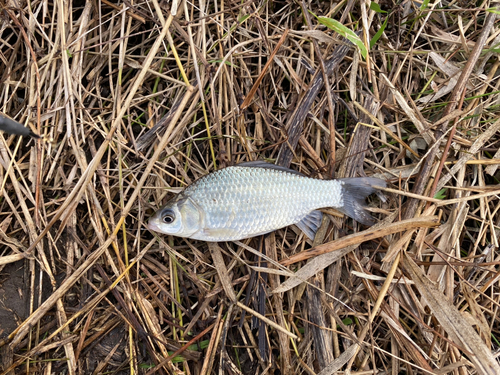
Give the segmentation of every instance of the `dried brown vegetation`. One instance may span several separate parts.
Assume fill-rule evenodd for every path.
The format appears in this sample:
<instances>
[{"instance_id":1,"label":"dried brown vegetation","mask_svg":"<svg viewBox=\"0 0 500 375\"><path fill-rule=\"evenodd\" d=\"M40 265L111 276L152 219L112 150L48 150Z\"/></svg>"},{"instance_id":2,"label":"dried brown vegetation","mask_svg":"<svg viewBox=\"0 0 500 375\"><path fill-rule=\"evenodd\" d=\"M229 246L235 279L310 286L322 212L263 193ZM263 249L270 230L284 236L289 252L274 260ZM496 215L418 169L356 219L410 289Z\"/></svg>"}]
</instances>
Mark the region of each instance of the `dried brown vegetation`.
<instances>
[{"instance_id":1,"label":"dried brown vegetation","mask_svg":"<svg viewBox=\"0 0 500 375\"><path fill-rule=\"evenodd\" d=\"M285 0L253 2L162 2L10 0L0 6L0 112L30 126L43 141L0 134L0 366L0 374L181 374L376 374L498 374L500 283L498 235L500 222L499 178L500 140L498 58L500 36L494 3L381 1L370 9L370 1L310 2ZM200 176L233 163L264 158L319 178L375 175L390 181L386 203L374 198L370 204L380 221L370 229L361 226L330 211L312 244L294 227L242 242L211 244L159 235L144 229L148 217L176 192ZM326 16L357 32L369 52L365 59L359 49L319 22L315 16Z\"/></svg>"}]
</instances>

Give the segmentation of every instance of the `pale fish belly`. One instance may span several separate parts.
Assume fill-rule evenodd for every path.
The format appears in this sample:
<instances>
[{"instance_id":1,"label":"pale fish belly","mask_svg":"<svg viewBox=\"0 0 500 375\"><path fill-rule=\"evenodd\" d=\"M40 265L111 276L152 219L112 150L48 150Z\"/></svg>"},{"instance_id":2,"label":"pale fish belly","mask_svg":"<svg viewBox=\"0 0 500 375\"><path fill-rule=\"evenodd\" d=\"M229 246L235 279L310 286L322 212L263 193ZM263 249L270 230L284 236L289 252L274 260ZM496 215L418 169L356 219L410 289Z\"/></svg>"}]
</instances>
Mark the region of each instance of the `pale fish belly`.
<instances>
[{"instance_id":1,"label":"pale fish belly","mask_svg":"<svg viewBox=\"0 0 500 375\"><path fill-rule=\"evenodd\" d=\"M342 190L342 183L337 180L320 180L278 170L266 168L239 167L235 166L220 170L203 177L184 191L185 195L190 197L204 212L203 228L191 238L209 241L227 241L250 237L270 232L283 227L299 222L313 210L324 207L343 207Z\"/></svg>"}]
</instances>

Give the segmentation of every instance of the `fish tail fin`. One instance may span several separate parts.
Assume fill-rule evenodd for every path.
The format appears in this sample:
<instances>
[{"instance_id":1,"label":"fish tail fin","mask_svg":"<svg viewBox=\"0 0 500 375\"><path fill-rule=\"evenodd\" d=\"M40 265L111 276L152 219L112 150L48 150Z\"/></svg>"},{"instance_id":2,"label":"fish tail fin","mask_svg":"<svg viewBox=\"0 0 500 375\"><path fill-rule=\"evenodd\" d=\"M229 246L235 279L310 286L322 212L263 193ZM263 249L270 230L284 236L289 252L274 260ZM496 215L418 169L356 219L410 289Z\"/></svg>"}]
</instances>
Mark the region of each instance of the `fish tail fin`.
<instances>
[{"instance_id":1,"label":"fish tail fin","mask_svg":"<svg viewBox=\"0 0 500 375\"><path fill-rule=\"evenodd\" d=\"M336 208L337 209L360 223L367 225L371 225L375 222L373 218L365 208L365 198L374 193L377 192L376 186L385 187L387 186L386 181L377 178L369 177L361 177L357 178L350 178L340 179L342 185L343 207Z\"/></svg>"}]
</instances>

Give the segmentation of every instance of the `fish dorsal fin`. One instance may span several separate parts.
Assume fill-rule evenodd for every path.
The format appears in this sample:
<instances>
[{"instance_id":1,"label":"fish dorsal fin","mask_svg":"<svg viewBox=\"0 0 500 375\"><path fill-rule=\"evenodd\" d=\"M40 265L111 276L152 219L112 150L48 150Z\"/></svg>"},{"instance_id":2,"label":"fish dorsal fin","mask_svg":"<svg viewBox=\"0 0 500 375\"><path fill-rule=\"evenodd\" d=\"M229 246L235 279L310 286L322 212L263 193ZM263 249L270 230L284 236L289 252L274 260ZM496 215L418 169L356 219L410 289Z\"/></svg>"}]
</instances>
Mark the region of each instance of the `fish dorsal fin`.
<instances>
[{"instance_id":1,"label":"fish dorsal fin","mask_svg":"<svg viewBox=\"0 0 500 375\"><path fill-rule=\"evenodd\" d=\"M301 176L305 176L305 175L292 169L274 164L268 163L264 161L258 160L259 161L255 161L245 162L234 165L236 167L262 168L271 169L295 174Z\"/></svg>"},{"instance_id":2,"label":"fish dorsal fin","mask_svg":"<svg viewBox=\"0 0 500 375\"><path fill-rule=\"evenodd\" d=\"M295 224L298 228L304 232L311 240L314 240L317 231L321 225L323 216L322 211L315 210L311 212L299 222Z\"/></svg>"}]
</instances>

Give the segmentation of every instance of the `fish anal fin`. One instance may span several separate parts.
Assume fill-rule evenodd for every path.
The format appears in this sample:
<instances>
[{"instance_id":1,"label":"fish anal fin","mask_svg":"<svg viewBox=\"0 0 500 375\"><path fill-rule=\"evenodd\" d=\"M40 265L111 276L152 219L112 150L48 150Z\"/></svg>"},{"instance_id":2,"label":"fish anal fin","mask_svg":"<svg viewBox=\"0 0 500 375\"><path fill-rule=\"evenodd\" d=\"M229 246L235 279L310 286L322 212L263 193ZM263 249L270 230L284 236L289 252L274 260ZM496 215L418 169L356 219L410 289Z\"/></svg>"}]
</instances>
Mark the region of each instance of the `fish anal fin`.
<instances>
[{"instance_id":1,"label":"fish anal fin","mask_svg":"<svg viewBox=\"0 0 500 375\"><path fill-rule=\"evenodd\" d=\"M304 232L312 241L315 236L317 231L321 225L323 216L322 211L315 210L311 212L299 222L295 224L298 228Z\"/></svg>"}]
</instances>

